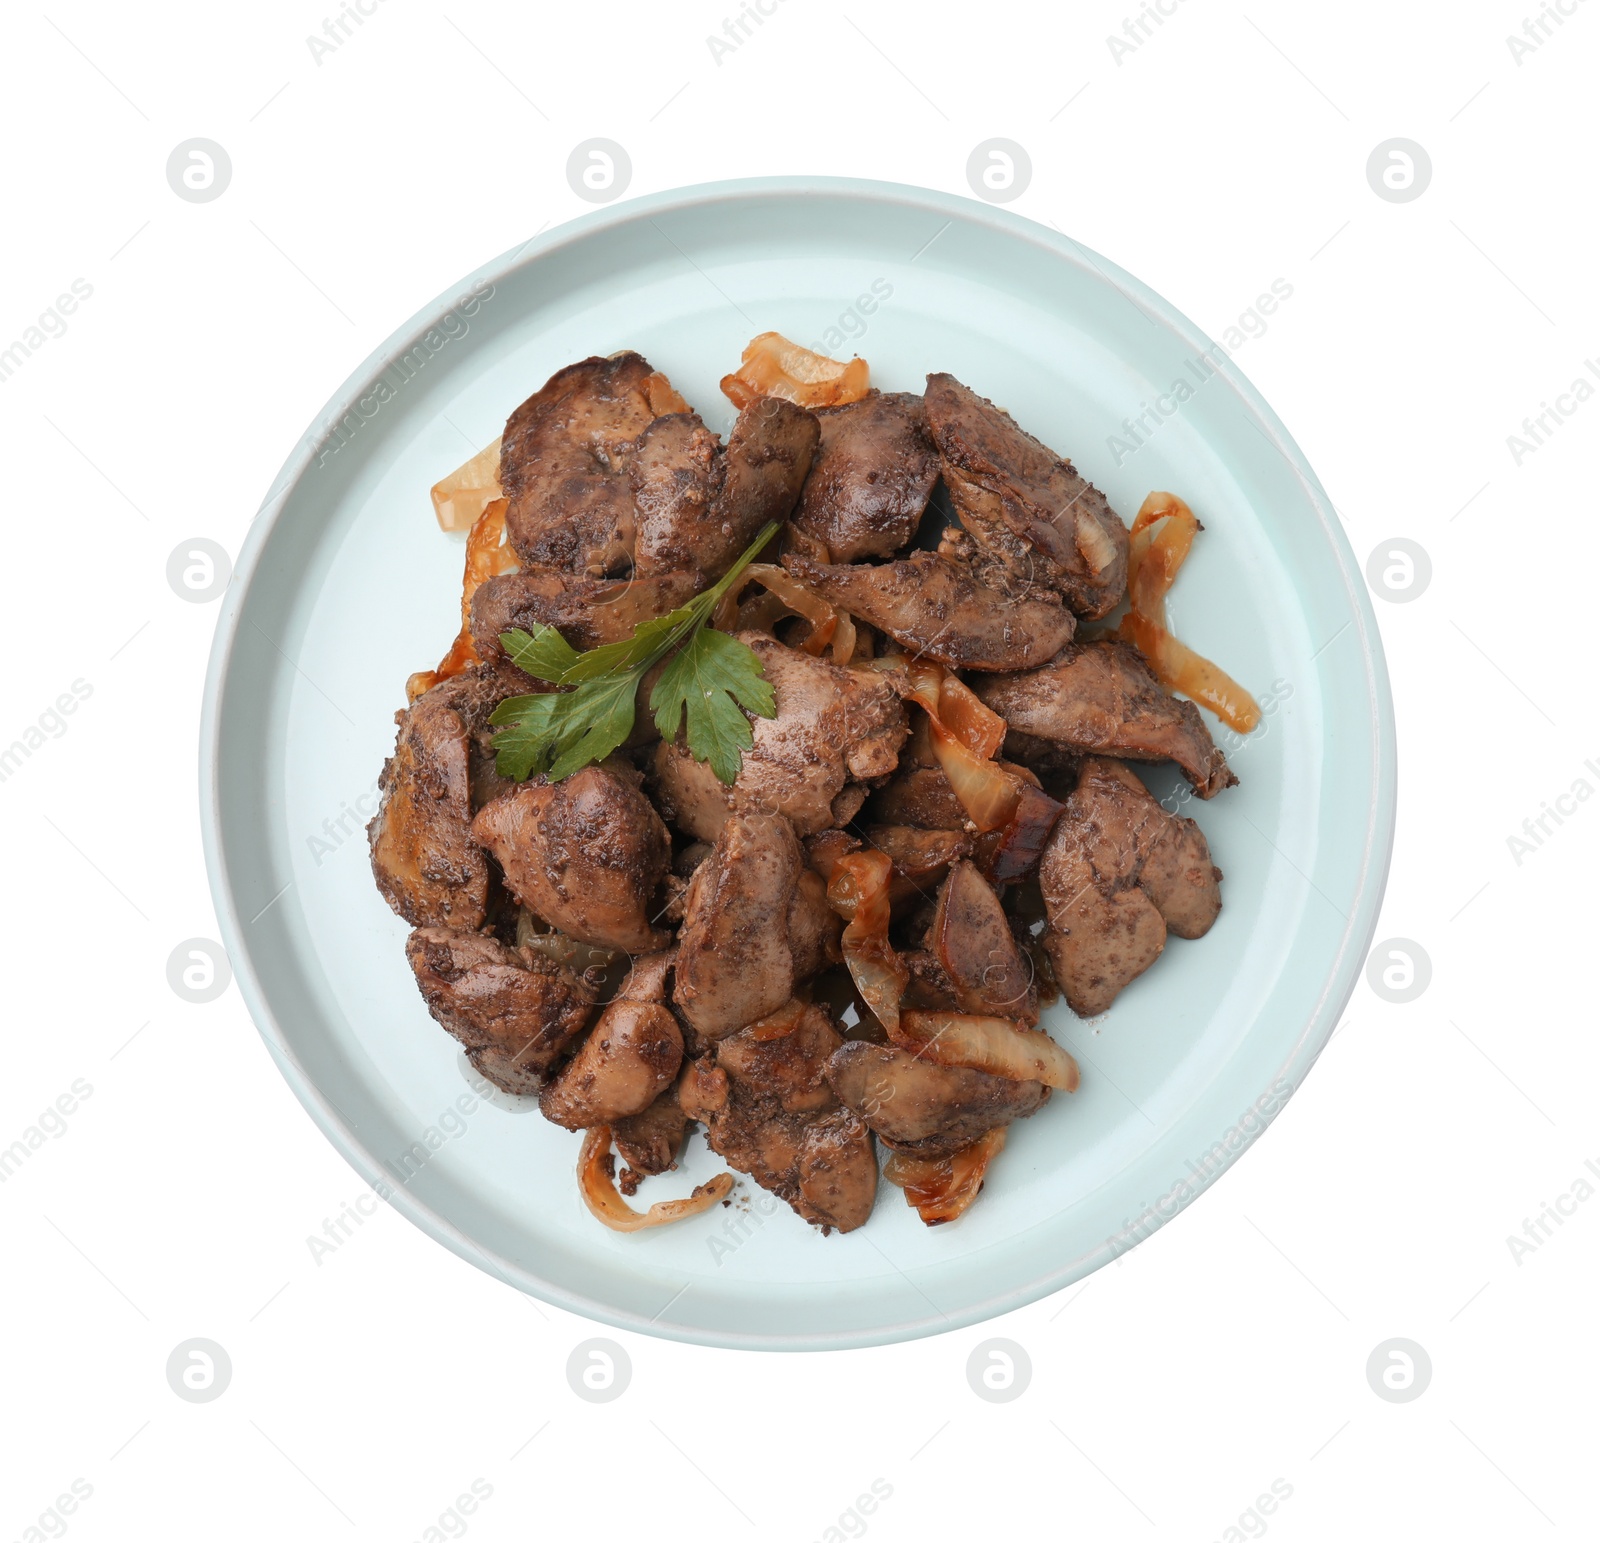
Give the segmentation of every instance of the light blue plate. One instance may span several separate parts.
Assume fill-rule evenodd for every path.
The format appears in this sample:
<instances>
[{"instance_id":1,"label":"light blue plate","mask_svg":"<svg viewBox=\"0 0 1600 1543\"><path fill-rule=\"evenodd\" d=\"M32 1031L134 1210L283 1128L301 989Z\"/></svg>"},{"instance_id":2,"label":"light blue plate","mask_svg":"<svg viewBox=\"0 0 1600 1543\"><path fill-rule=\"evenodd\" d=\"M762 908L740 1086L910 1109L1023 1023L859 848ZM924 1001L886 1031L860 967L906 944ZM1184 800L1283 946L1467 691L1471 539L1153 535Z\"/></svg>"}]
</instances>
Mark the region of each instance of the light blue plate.
<instances>
[{"instance_id":1,"label":"light blue plate","mask_svg":"<svg viewBox=\"0 0 1600 1543\"><path fill-rule=\"evenodd\" d=\"M1281 1107L1328 1039L1369 946L1391 851L1396 760L1390 695L1371 605L1329 500L1281 423L1202 332L1137 281L1068 239L1007 212L925 190L859 181L781 178L689 188L600 210L491 263L408 322L348 380L291 455L248 537L221 615L207 684L201 759L207 858L224 937L244 996L284 1076L337 1148L413 1222L469 1260L542 1299L622 1327L710 1344L770 1348L841 1348L907 1338L976 1322L1056 1291L1110 1260L1200 1193ZM1015 1128L979 1202L958 1224L928 1230L887 1186L867 1229L826 1239L751 1186L744 1202L668 1229L620 1237L590 1219L575 1189L577 1138L538 1117L474 1099L453 1041L428 1018L401 953L406 930L374 891L362 832L409 671L431 665L456 631L462 546L437 530L427 493L560 365L626 347L641 350L719 430L733 417L716 386L752 334L770 329L836 353L861 352L883 388L920 390L925 372L946 369L1001 404L1102 488L1126 519L1154 487L1182 493L1206 525L1171 601L1175 631L1274 705L1249 742L1221 734L1243 783L1209 804L1189 803L1226 875L1222 918L1203 941L1178 942L1095 1023L1056 1007L1046 1025L1079 1056L1084 1086ZM1107 441L1180 379L1197 387L1132 456ZM697 1137L681 1172L649 1182L645 1196L682 1193L722 1168ZM1164 767L1150 779L1160 794L1180 793Z\"/></svg>"}]
</instances>

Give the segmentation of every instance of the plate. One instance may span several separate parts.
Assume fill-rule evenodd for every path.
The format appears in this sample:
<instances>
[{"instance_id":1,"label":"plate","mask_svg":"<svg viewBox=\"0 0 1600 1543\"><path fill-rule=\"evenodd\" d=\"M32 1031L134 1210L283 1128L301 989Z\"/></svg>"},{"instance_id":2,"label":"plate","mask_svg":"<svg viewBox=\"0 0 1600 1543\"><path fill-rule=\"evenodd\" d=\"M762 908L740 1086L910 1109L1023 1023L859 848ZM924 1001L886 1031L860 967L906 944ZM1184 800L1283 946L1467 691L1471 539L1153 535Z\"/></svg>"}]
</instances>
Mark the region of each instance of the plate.
<instances>
[{"instance_id":1,"label":"plate","mask_svg":"<svg viewBox=\"0 0 1600 1543\"><path fill-rule=\"evenodd\" d=\"M1059 1290L1135 1244L1204 1191L1282 1107L1329 1037L1370 944L1392 845L1396 768L1391 699L1370 601L1329 499L1283 426L1215 343L1144 285L1070 239L1004 211L931 191L864 181L777 178L699 186L613 206L540 236L464 280L407 323L345 383L289 457L249 534L223 605L207 681L200 756L207 858L220 924L242 993L280 1069L330 1141L401 1213L464 1258L541 1299L616 1326L700 1343L751 1348L837 1348L905 1339L973 1323ZM1156 793L1199 819L1225 877L1221 919L1203 941L1179 941L1098 1020L1084 1023L1058 1004L1045 1021L1082 1064L1083 1088L1016 1126L978 1204L957 1223L929 1230L887 1185L867 1228L826 1238L747 1181L734 1204L670 1228L625 1236L606 1231L581 1206L574 1177L578 1139L513 1101L474 1092L455 1044L427 1015L402 954L406 929L373 888L364 835L407 674L438 659L457 627L462 546L436 529L427 488L499 432L508 413L562 364L635 347L724 434L734 415L716 386L752 335L771 328L829 353L862 353L882 388L920 390L925 372L945 369L1001 404L1102 488L1126 520L1155 487L1181 492L1206 525L1170 601L1174 630L1257 692L1268 712L1248 741L1218 729L1242 783L1208 804L1188 803L1166 767L1150 774ZM646 1189L679 1194L723 1168L696 1135L683 1168Z\"/></svg>"}]
</instances>

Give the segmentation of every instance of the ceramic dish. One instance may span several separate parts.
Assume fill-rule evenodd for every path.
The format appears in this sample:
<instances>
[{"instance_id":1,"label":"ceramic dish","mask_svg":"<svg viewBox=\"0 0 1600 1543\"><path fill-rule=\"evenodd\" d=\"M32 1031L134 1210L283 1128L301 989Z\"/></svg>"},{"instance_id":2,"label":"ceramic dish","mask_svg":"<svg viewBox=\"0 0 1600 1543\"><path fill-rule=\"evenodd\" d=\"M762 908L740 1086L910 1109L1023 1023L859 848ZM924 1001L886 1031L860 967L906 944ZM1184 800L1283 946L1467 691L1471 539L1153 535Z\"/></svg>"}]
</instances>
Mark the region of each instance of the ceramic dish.
<instances>
[{"instance_id":1,"label":"ceramic dish","mask_svg":"<svg viewBox=\"0 0 1600 1543\"><path fill-rule=\"evenodd\" d=\"M1396 761L1388 681L1368 596L1328 498L1285 429L1218 347L1156 294L1066 237L1003 211L931 191L859 181L785 178L692 187L604 209L539 237L464 280L396 332L340 389L290 456L249 535L224 602L206 688L200 767L207 853L217 912L241 990L279 1067L328 1138L404 1215L465 1258L535 1296L613 1325L702 1343L753 1348L833 1348L902 1339L976 1322L1059 1290L1146 1236L1205 1189L1280 1109L1328 1039L1369 946L1390 856ZM955 1225L930 1229L887 1187L867 1228L826 1238L747 1182L737 1203L671 1228L626 1236L604 1230L581 1205L574 1173L579 1139L529 1112L471 1092L456 1045L428 1017L402 953L406 928L373 889L364 834L407 674L439 657L457 627L461 546L435 526L428 486L499 432L506 415L560 366L588 355L637 348L723 433L734 415L716 387L751 335L769 329L844 357L859 351L882 388L919 390L926 371L948 370L992 398L1099 484L1126 520L1153 487L1184 495L1206 526L1170 600L1175 632L1253 689L1269 712L1247 741L1211 723L1242 783L1208 804L1190 804L1226 877L1222 917L1203 941L1174 943L1100 1021L1082 1022L1058 1003L1043 1022L1081 1062L1083 1086L1016 1127L979 1203ZM723 1168L696 1134L681 1169L645 1192L681 1194ZM1174 408L1131 454L1111 442L1157 396ZM1177 792L1176 772L1150 774L1157 795Z\"/></svg>"}]
</instances>

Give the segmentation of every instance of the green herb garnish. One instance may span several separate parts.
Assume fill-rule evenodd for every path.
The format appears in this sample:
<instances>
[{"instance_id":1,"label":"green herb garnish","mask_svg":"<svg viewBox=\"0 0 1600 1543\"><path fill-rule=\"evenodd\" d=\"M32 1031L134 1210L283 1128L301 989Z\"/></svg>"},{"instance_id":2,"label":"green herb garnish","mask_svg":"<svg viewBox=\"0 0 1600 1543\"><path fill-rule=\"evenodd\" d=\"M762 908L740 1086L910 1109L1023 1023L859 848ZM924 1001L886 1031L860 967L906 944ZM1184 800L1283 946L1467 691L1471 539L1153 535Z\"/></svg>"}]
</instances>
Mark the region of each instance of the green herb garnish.
<instances>
[{"instance_id":1,"label":"green herb garnish","mask_svg":"<svg viewBox=\"0 0 1600 1543\"><path fill-rule=\"evenodd\" d=\"M696 761L708 761L720 781L730 785L737 779L743 751L754 743L750 724L741 708L767 719L777 715L774 693L755 652L734 638L705 626L714 608L779 527L770 521L724 577L679 609L637 625L631 638L579 653L551 626L539 624L532 633L518 629L501 633L501 642L511 662L532 676L572 690L508 698L496 707L489 722L503 726L493 740L498 774L519 781L544 772L553 783L609 755L625 742L633 729L638 683L658 661L673 655L651 692L649 705L663 738L673 740L687 719L686 745Z\"/></svg>"}]
</instances>

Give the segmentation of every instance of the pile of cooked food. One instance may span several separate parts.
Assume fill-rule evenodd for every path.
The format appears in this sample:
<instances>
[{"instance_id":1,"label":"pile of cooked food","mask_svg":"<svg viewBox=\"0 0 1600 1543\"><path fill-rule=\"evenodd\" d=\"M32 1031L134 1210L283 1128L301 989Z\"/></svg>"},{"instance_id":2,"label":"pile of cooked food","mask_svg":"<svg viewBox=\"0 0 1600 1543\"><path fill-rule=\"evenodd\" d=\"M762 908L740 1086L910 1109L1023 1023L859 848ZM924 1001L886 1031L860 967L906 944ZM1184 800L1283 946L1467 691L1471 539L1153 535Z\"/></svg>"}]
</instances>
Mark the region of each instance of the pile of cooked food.
<instances>
[{"instance_id":1,"label":"pile of cooked food","mask_svg":"<svg viewBox=\"0 0 1600 1543\"><path fill-rule=\"evenodd\" d=\"M484 1077L582 1137L578 1188L593 1215L617 1231L656 1227L728 1200L731 1173L641 1211L628 1201L645 1178L672 1170L695 1124L715 1153L826 1232L863 1226L885 1175L930 1226L955 1219L974 1201L1012 1123L1079 1085L1078 1065L1038 1023L1058 994L1080 1018L1100 1016L1176 937L1201 938L1219 915L1221 877L1198 825L1159 804L1129 763L1172 761L1202 800L1236 782L1195 703L1247 733L1259 715L1248 693L1169 630L1164 602L1200 526L1181 498L1153 492L1129 527L1072 465L951 374L929 374L923 394L873 390L865 360L833 361L764 333L721 387L739 413L725 441L634 351L569 364L511 414L502 437L432 489L440 526L468 532L461 632L437 669L413 675L369 836L378 889L412 929L405 951L428 1009Z\"/></svg>"}]
</instances>

